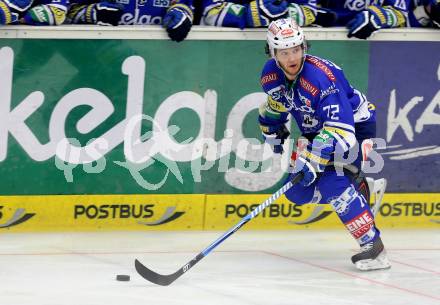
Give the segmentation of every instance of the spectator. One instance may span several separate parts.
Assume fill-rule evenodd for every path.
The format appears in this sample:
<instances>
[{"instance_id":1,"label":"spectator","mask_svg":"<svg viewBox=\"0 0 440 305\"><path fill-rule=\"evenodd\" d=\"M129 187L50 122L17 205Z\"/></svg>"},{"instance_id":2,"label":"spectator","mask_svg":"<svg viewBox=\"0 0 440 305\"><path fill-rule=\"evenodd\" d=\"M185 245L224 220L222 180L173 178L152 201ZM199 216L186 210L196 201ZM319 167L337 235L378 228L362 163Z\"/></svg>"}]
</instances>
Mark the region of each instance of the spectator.
<instances>
[{"instance_id":1,"label":"spectator","mask_svg":"<svg viewBox=\"0 0 440 305\"><path fill-rule=\"evenodd\" d=\"M347 0L343 1L339 0L318 0L319 9L318 9L315 23L324 27L339 26L345 26L349 29L348 37L355 37L361 39L365 39L371 36L371 34L383 28L393 28L406 26L408 15L409 0Z\"/></svg>"},{"instance_id":2,"label":"spectator","mask_svg":"<svg viewBox=\"0 0 440 305\"><path fill-rule=\"evenodd\" d=\"M72 0L74 1L69 9L68 16L66 23L81 24L118 25L149 25L153 24L158 25L162 25L167 31L170 39L179 42L185 39L191 28L194 18L194 9L192 5L192 0L178 0L174 1L166 0L154 0L150 1L142 0L117 0L116 2L104 1Z\"/></svg>"},{"instance_id":3,"label":"spectator","mask_svg":"<svg viewBox=\"0 0 440 305\"><path fill-rule=\"evenodd\" d=\"M300 26L309 26L315 21L316 11L316 0L254 0L252 1L234 0L230 2L226 1L207 0L203 0L203 12L201 24L206 25L242 28L248 28L267 27L271 21L281 17L290 17L296 21Z\"/></svg>"}]
</instances>

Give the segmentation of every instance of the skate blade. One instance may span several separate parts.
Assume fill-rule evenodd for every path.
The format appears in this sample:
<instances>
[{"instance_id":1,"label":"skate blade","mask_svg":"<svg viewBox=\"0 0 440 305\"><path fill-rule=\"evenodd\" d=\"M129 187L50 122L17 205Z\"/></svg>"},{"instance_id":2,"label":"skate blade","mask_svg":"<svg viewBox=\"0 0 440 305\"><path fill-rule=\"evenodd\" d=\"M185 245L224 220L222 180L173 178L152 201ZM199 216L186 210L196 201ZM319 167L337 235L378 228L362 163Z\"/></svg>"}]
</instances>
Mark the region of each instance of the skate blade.
<instances>
[{"instance_id":1,"label":"skate blade","mask_svg":"<svg viewBox=\"0 0 440 305\"><path fill-rule=\"evenodd\" d=\"M362 271L367 271L380 270L387 269L391 268L391 265L389 261L386 256L382 253L375 259L368 259L357 261L355 264L356 268Z\"/></svg>"}]
</instances>

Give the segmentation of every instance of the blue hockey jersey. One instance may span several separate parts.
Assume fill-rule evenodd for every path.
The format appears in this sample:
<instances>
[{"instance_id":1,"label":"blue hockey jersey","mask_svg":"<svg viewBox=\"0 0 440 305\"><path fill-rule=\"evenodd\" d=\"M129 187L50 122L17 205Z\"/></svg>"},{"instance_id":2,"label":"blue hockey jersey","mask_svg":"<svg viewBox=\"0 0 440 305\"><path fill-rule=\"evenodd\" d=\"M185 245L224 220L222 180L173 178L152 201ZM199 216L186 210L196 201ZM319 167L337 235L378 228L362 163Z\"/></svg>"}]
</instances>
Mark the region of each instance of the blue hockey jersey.
<instances>
[{"instance_id":1,"label":"blue hockey jersey","mask_svg":"<svg viewBox=\"0 0 440 305\"><path fill-rule=\"evenodd\" d=\"M278 65L274 58L266 62L261 75L261 84L263 89L268 95L267 102L260 107L260 124L268 126L274 126L287 121L289 114L294 118L302 134L310 140L323 129L329 132L343 151L347 151L356 144L357 132L363 132L362 126L369 126L373 124L361 124L375 122L375 116L374 105L370 104L364 95L350 85L341 68L327 60L307 54L304 61L304 66L295 81L291 82L287 80L282 69Z\"/></svg>"},{"instance_id":2,"label":"blue hockey jersey","mask_svg":"<svg viewBox=\"0 0 440 305\"><path fill-rule=\"evenodd\" d=\"M162 20L165 15L167 10L171 4L172 0L154 0L150 1L144 0L116 0L115 2L122 5L124 13L121 17L119 24L141 24L145 24L162 25ZM192 2L191 0L187 1L178 1L191 6Z\"/></svg>"}]
</instances>

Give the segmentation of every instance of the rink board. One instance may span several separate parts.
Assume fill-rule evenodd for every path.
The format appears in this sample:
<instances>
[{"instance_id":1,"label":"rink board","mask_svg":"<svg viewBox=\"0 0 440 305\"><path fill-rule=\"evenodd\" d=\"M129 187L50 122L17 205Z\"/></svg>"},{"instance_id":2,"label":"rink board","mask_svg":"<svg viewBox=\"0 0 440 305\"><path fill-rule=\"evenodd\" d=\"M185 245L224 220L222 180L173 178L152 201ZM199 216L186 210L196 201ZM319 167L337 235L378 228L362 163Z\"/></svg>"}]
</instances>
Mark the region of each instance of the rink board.
<instances>
[{"instance_id":1,"label":"rink board","mask_svg":"<svg viewBox=\"0 0 440 305\"><path fill-rule=\"evenodd\" d=\"M216 40L218 32L209 39L192 39L178 44L168 40L162 28L156 30L164 35L159 39L145 39L151 32L145 29L131 28L90 30L86 37L72 37L63 32L73 28L22 28L21 36L8 36L16 39L0 39L0 159L0 195L165 194L262 194L274 192L288 171L288 157L284 158L281 167L267 172L272 156L262 156L262 138L257 122L258 106L267 99L260 86L260 74L267 57L264 53L264 32L229 30L229 39ZM440 179L425 179L437 176L438 168L440 120L438 110L440 103L440 36L437 31L430 41L418 41L413 35L411 41L394 41L398 37L409 40L409 34L393 36L393 41L377 40L382 31L371 40L344 39L346 31L332 30L326 34L338 34L337 40L322 36L322 29L307 30L306 34L311 40L310 53L333 61L342 67L351 84L366 94L377 107L378 137L383 138L388 148L381 148L385 166L376 177L388 179L387 191L394 193L410 192L419 193L440 192ZM139 146L125 139L126 123L141 113L148 117L137 136L147 134L153 125L162 131L161 137L146 137ZM218 151L211 166L198 166L206 163L204 151L192 144L201 139L210 139L206 147ZM77 158L73 150L57 150L64 137L72 139L69 147L80 147L83 157L99 164L92 164ZM136 159L130 157L130 149L145 159L139 170L134 172L124 166L124 161ZM40 39L30 34L45 33L51 30L63 33L56 39ZM226 135L228 130L233 130L232 144L222 146L222 155L227 161L220 160L220 146L229 139ZM96 138L109 145L94 145ZM250 151L248 140L258 147ZM299 133L294 129L292 133L292 141ZM182 149L174 155L168 151ZM133 33L145 35L133 38ZM260 37L247 38L257 33ZM193 28L191 35L199 32ZM285 146L292 145L290 139ZM61 157L66 163L58 162ZM125 39L125 34L133 39Z\"/></svg>"},{"instance_id":2,"label":"rink board","mask_svg":"<svg viewBox=\"0 0 440 305\"><path fill-rule=\"evenodd\" d=\"M263 145L256 119L259 105L267 99L260 86L260 72L267 58L264 52L265 29L239 30L213 27L203 28L194 27L185 42L177 44L169 40L162 27L10 27L0 30L0 174L0 230L24 231L155 230L226 230L277 189L287 175L289 156L285 154L277 166L274 156L260 156ZM346 29L312 29L306 29L306 35L312 45L311 53L333 61L342 67L351 84L365 93L377 108L378 137L383 138L386 146L377 147L383 157L385 166L375 178L388 178L387 191L396 195L386 195L377 220L381 227L398 228L439 228L440 179L425 179L438 176L440 118L438 111L440 104L440 36L438 32L419 29L395 29L382 31L367 41L346 38ZM339 221L328 206L295 206L282 198L244 227L250 229L341 228ZM128 121L140 114L147 116L139 130L132 129L139 142L126 138ZM202 139L211 140L201 148L193 143ZM160 137L146 136L152 130L161 132ZM293 141L287 140L284 148L293 148ZM60 146L65 137L69 139L68 147ZM299 134L292 125L292 140ZM143 160L133 165L135 155Z\"/></svg>"},{"instance_id":3,"label":"rink board","mask_svg":"<svg viewBox=\"0 0 440 305\"><path fill-rule=\"evenodd\" d=\"M113 230L203 230L204 195L181 195L177 196L157 195L98 195L85 195L61 196L0 196L0 215L1 223L0 228L15 231L80 231Z\"/></svg>"},{"instance_id":4,"label":"rink board","mask_svg":"<svg viewBox=\"0 0 440 305\"><path fill-rule=\"evenodd\" d=\"M381 228L440 228L440 194L386 194L375 220ZM282 197L266 209L246 226L250 229L313 229L340 228L341 224L339 219L332 210L330 205L318 205L314 204L297 206L289 202L286 198ZM207 195L206 218L210 223L206 222L205 229L227 229L237 222L255 207L266 200L269 195Z\"/></svg>"},{"instance_id":5,"label":"rink board","mask_svg":"<svg viewBox=\"0 0 440 305\"><path fill-rule=\"evenodd\" d=\"M0 232L7 230L19 232L58 231L95 231L118 230L154 231L159 230L225 230L230 228L266 199L270 195L200 195L112 195L4 196L0 196ZM288 201L285 197L281 197L246 225L243 229L268 230L341 228L341 223L329 205L309 205L297 206ZM389 194L385 195L382 205L376 218L378 225L382 228L440 228L440 194Z\"/></svg>"}]
</instances>

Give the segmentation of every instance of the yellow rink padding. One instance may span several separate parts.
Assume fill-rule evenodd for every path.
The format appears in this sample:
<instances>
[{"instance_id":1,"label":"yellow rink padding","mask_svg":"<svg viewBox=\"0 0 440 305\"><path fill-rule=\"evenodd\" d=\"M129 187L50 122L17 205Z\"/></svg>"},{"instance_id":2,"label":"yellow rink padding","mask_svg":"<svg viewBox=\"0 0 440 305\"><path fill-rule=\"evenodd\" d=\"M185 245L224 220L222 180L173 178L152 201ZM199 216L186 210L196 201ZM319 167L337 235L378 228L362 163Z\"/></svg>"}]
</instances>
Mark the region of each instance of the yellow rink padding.
<instances>
[{"instance_id":1,"label":"yellow rink padding","mask_svg":"<svg viewBox=\"0 0 440 305\"><path fill-rule=\"evenodd\" d=\"M230 228L270 196L269 194L212 195L198 194L187 194L179 195L61 195L39 196L0 196L0 233L5 231L22 232L55 231L144 230L226 230ZM376 219L379 228L440 228L440 193L431 194L386 194ZM313 229L344 228L329 205L319 205L313 204L298 206L281 197L246 225L243 229Z\"/></svg>"},{"instance_id":2,"label":"yellow rink padding","mask_svg":"<svg viewBox=\"0 0 440 305\"><path fill-rule=\"evenodd\" d=\"M199 230L203 229L205 195L199 194L197 195L68 195L34 196L0 196L0 233L5 230L18 232L51 231L85 231L108 230Z\"/></svg>"},{"instance_id":3,"label":"yellow rink padding","mask_svg":"<svg viewBox=\"0 0 440 305\"><path fill-rule=\"evenodd\" d=\"M380 228L440 228L440 194L386 194L376 219L377 223ZM283 196L247 224L243 229L302 229L306 228L315 229L338 228L343 227L339 219L328 204L320 205L313 204L298 206L291 203ZM207 195L206 203L205 230L224 230L231 227L254 208L266 200L271 195Z\"/></svg>"}]
</instances>

